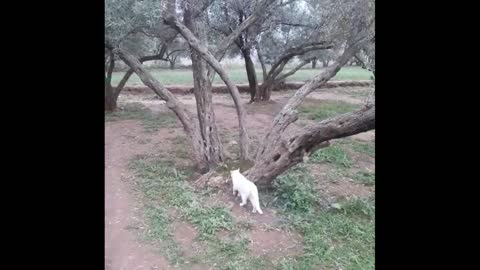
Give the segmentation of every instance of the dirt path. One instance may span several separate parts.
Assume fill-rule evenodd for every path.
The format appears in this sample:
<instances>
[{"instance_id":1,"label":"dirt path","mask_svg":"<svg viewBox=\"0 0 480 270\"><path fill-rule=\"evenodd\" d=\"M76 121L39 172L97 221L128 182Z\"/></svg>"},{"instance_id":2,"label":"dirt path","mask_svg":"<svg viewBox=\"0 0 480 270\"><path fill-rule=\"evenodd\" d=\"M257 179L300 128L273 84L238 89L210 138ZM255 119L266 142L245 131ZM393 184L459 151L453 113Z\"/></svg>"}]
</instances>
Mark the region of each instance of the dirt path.
<instances>
[{"instance_id":1,"label":"dirt path","mask_svg":"<svg viewBox=\"0 0 480 270\"><path fill-rule=\"evenodd\" d=\"M133 121L122 121L113 123L106 123L105 132L106 141L105 144L105 270L126 270L155 269L162 270L171 268L165 258L153 252L152 248L141 243L137 239L135 232L126 229L136 222L135 213L135 201L132 196L128 191L128 184L122 181L122 175L126 174L128 162L134 155L145 153L145 146L137 143L126 137L139 133L140 127Z\"/></svg>"}]
</instances>

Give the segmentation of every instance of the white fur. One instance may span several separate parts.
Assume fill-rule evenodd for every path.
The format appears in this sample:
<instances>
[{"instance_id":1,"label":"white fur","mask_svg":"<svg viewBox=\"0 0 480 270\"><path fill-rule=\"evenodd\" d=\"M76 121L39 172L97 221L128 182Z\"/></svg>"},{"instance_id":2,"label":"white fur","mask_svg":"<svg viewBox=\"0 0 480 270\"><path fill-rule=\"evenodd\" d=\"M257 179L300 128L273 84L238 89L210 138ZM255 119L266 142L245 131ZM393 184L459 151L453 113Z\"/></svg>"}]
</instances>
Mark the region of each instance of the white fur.
<instances>
[{"instance_id":1,"label":"white fur","mask_svg":"<svg viewBox=\"0 0 480 270\"><path fill-rule=\"evenodd\" d=\"M243 207L247 202L247 198L251 203L253 207L252 213L258 212L259 214L263 214L263 213L260 207L258 191L256 185L250 181L238 171L240 170L239 169L231 171L232 182L233 184L233 196L238 190L238 195L241 197L242 201L239 206Z\"/></svg>"}]
</instances>

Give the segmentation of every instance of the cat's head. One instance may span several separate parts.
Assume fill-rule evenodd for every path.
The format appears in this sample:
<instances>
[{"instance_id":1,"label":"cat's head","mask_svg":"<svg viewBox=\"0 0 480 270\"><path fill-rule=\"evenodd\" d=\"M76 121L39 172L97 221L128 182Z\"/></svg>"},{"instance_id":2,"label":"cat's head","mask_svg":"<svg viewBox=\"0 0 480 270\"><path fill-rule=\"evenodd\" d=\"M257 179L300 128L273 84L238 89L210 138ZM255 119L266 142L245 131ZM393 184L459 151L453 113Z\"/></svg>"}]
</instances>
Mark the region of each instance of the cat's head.
<instances>
[{"instance_id":1,"label":"cat's head","mask_svg":"<svg viewBox=\"0 0 480 270\"><path fill-rule=\"evenodd\" d=\"M239 173L239 169L235 169L237 170L232 170L230 171L231 175Z\"/></svg>"}]
</instances>

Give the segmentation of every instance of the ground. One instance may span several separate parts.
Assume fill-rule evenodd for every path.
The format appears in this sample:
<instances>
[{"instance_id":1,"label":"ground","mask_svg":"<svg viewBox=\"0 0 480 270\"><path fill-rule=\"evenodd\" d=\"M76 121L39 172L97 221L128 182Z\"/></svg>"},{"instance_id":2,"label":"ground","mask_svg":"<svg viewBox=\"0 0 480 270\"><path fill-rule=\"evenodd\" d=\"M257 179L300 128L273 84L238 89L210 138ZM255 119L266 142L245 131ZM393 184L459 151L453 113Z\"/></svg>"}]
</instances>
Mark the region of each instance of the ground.
<instances>
[{"instance_id":1,"label":"ground","mask_svg":"<svg viewBox=\"0 0 480 270\"><path fill-rule=\"evenodd\" d=\"M152 94L143 95L121 95L119 101L120 111L106 115L105 143L106 163L105 179L106 197L106 269L357 269L374 269L375 149L375 132L371 131L331 142L332 146L318 151L305 163L291 169L275 181L275 190L260 190L260 199L264 215L251 214L251 204L241 208L226 184L226 189L199 189L191 183L199 176L193 171L183 130L173 114ZM327 89L312 93L300 109L300 119L287 130L287 134L294 134L313 122L359 108L370 89L355 87ZM254 143L258 143L268 128L274 116L295 91L273 92L272 103L247 105L247 125ZM238 124L232 99L229 95L215 94L214 107L223 143L235 159L238 152ZM193 96L177 96L195 113L195 103ZM242 93L242 99L248 103L249 95Z\"/></svg>"},{"instance_id":2,"label":"ground","mask_svg":"<svg viewBox=\"0 0 480 270\"><path fill-rule=\"evenodd\" d=\"M178 69L174 70L164 69L151 70L151 74L164 85L193 85L193 83L190 69ZM342 68L332 80L369 80L371 75L370 72L357 66L351 66ZM244 67L228 67L227 70L232 81L238 84L243 83L248 83L246 72ZM320 68L315 69L305 68L298 71L293 75L287 78L287 81L304 81L310 79L319 72ZM143 85L137 75L133 74L127 83L128 86ZM114 72L112 78L112 84L115 85L122 79L124 72ZM262 71L258 66L256 69L257 77L261 82L262 75ZM214 84L223 83L219 76L214 77ZM287 72L288 68L284 71Z\"/></svg>"}]
</instances>

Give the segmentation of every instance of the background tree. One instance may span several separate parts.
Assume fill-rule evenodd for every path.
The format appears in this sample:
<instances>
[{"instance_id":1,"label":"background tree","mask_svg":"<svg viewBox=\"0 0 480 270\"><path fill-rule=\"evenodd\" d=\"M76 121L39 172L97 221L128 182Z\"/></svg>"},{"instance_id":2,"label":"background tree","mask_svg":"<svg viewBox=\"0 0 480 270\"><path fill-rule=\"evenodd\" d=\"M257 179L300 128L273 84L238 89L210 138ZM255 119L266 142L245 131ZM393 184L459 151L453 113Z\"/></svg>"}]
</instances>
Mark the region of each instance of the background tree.
<instances>
[{"instance_id":1,"label":"background tree","mask_svg":"<svg viewBox=\"0 0 480 270\"><path fill-rule=\"evenodd\" d=\"M175 51L181 44L174 42L177 33L159 23L162 9L166 1L150 0L141 1L129 0L105 0L105 39L107 59L112 55L112 61L106 61L105 88L105 110L112 111L116 109L118 96L126 84L133 73L133 69L129 69L124 75L116 87L111 86L112 74L118 57L114 56L112 52L113 48L120 47L137 56L140 62L159 60L168 61L172 61L178 58ZM173 52L169 56L168 51Z\"/></svg>"},{"instance_id":2,"label":"background tree","mask_svg":"<svg viewBox=\"0 0 480 270\"><path fill-rule=\"evenodd\" d=\"M254 99L257 102L270 100L271 91L285 81L286 78L294 74L300 69L311 62L318 59L318 52L334 48L335 35L333 35L334 23L330 22L330 18L335 16L336 9L334 3L327 1L315 1L300 1L290 2L284 5L276 14L260 36L257 51L260 61L270 65L270 69L268 72L262 63L262 69L265 75L262 85L258 87ZM294 58L299 58L301 62L286 72L282 72Z\"/></svg>"}]
</instances>

